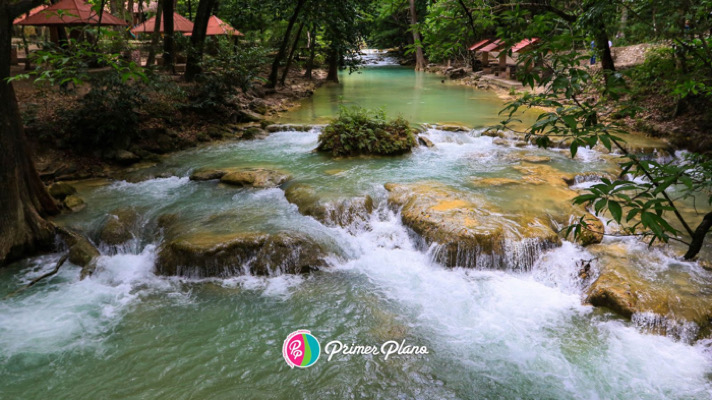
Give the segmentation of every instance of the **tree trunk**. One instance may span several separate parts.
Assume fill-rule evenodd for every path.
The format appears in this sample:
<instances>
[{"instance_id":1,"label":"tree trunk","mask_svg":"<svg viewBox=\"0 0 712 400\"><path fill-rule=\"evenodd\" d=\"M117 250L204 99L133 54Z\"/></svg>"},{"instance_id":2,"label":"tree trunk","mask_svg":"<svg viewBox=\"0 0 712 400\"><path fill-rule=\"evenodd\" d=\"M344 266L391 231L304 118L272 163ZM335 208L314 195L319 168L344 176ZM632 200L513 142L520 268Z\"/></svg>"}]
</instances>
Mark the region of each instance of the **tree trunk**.
<instances>
[{"instance_id":1,"label":"tree trunk","mask_svg":"<svg viewBox=\"0 0 712 400\"><path fill-rule=\"evenodd\" d=\"M266 86L273 89L277 83L279 68L280 63L284 57L289 40L291 36L291 31L299 15L301 9L305 2L305 0L299 0L289 21L286 32L279 49L277 55L276 55L272 65L270 74L268 78L268 82Z\"/></svg>"},{"instance_id":2,"label":"tree trunk","mask_svg":"<svg viewBox=\"0 0 712 400\"><path fill-rule=\"evenodd\" d=\"M333 49L329 51L328 60L328 72L326 80L335 83L339 83L338 73L339 61L339 53Z\"/></svg>"},{"instance_id":3,"label":"tree trunk","mask_svg":"<svg viewBox=\"0 0 712 400\"><path fill-rule=\"evenodd\" d=\"M704 242L706 236L712 227L712 211L711 213L706 214L702 221L693 234L691 242L687 252L683 257L687 260L694 259L700 251Z\"/></svg>"},{"instance_id":4,"label":"tree trunk","mask_svg":"<svg viewBox=\"0 0 712 400\"><path fill-rule=\"evenodd\" d=\"M309 35L310 42L309 47L310 53L308 63L307 61L305 76L308 80L312 80L313 74L313 70L314 62L316 51L316 29L313 28Z\"/></svg>"},{"instance_id":5,"label":"tree trunk","mask_svg":"<svg viewBox=\"0 0 712 400\"><path fill-rule=\"evenodd\" d=\"M175 73L175 54L174 31L174 22L173 18L174 12L174 4L173 0L164 0L163 15L164 36L163 59L163 66L165 70L171 73Z\"/></svg>"},{"instance_id":6,"label":"tree trunk","mask_svg":"<svg viewBox=\"0 0 712 400\"><path fill-rule=\"evenodd\" d=\"M192 82L201 71L200 63L202 60L208 22L210 18L210 14L216 0L200 0L198 6L191 38L190 40L191 46L188 53L185 75L185 81Z\"/></svg>"},{"instance_id":7,"label":"tree trunk","mask_svg":"<svg viewBox=\"0 0 712 400\"><path fill-rule=\"evenodd\" d=\"M628 13L628 7L624 6L621 11L621 15L618 33L616 37L621 39L625 38L625 31L627 27Z\"/></svg>"},{"instance_id":8,"label":"tree trunk","mask_svg":"<svg viewBox=\"0 0 712 400\"><path fill-rule=\"evenodd\" d=\"M599 50L601 59L601 65L604 72L615 72L615 67L610 48L609 43L609 38L606 32L604 24L600 22L596 25L595 36L596 46Z\"/></svg>"},{"instance_id":9,"label":"tree trunk","mask_svg":"<svg viewBox=\"0 0 712 400\"><path fill-rule=\"evenodd\" d=\"M414 44L416 51L416 61L415 70L420 71L425 70L426 64L421 43L420 35L417 28L417 24L418 24L415 4L415 0L410 0L410 19L413 38Z\"/></svg>"},{"instance_id":10,"label":"tree trunk","mask_svg":"<svg viewBox=\"0 0 712 400\"><path fill-rule=\"evenodd\" d=\"M54 242L55 232L54 225L43 218L58 212L57 206L47 192L30 158L18 105L12 85L6 81L10 74L10 56L13 19L28 10L12 13L7 3L3 1L0 5L0 147L0 232L0 265L42 251L51 249ZM38 4L30 3L29 8Z\"/></svg>"},{"instance_id":11,"label":"tree trunk","mask_svg":"<svg viewBox=\"0 0 712 400\"><path fill-rule=\"evenodd\" d=\"M293 45L287 58L287 61L280 81L280 85L284 87L289 70L291 67L291 63L295 52L298 46L302 30L303 30L304 23L301 23L297 31Z\"/></svg>"},{"instance_id":12,"label":"tree trunk","mask_svg":"<svg viewBox=\"0 0 712 400\"><path fill-rule=\"evenodd\" d=\"M156 14L154 30L152 37L148 56L146 64L147 67L153 65L155 61L155 57L156 51L160 37L160 27L162 19L162 13L164 0L158 0Z\"/></svg>"}]
</instances>

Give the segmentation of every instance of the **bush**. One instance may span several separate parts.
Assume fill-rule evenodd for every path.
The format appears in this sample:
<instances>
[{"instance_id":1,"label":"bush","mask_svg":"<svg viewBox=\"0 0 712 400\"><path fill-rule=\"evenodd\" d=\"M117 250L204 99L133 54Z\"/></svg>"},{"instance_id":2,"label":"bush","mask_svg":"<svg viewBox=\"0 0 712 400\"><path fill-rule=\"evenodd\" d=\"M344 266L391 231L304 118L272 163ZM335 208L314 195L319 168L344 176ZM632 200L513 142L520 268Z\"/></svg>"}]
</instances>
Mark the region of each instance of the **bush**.
<instances>
[{"instance_id":1,"label":"bush","mask_svg":"<svg viewBox=\"0 0 712 400\"><path fill-rule=\"evenodd\" d=\"M139 109L147 101L143 93L143 86L135 82L123 80L119 74L110 72L102 77L93 81L91 90L79 100L79 107L70 110L66 118L70 123L71 129L68 137L71 143L82 149L121 148L126 148L135 136L140 118Z\"/></svg>"},{"instance_id":2,"label":"bush","mask_svg":"<svg viewBox=\"0 0 712 400\"><path fill-rule=\"evenodd\" d=\"M330 152L334 156L351 156L364 154L387 155L395 155L407 153L416 145L416 140L412 129L407 121L401 117L387 122L384 110L373 111L358 107L347 108L342 106L340 110L339 117L326 127L320 135L317 150L324 152Z\"/></svg>"}]
</instances>

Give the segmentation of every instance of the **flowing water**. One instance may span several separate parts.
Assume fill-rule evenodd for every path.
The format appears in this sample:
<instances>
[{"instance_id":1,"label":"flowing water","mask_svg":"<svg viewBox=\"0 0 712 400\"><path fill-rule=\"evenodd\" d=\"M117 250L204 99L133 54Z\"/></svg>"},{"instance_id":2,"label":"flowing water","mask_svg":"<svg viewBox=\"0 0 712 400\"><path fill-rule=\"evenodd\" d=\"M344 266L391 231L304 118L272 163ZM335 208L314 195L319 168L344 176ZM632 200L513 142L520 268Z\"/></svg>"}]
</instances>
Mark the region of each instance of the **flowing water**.
<instances>
[{"instance_id":1,"label":"flowing water","mask_svg":"<svg viewBox=\"0 0 712 400\"><path fill-rule=\"evenodd\" d=\"M60 218L60 222L95 235L109 212L118 207L133 207L143 215L134 240L118 248L105 247L95 276L80 282L78 269L67 264L57 275L19 295L0 302L0 399L37 399L51 397L74 399L301 398L473 399L477 398L570 399L704 399L712 397L712 355L705 340L693 344L643 332L637 325L582 303L583 291L574 265L593 256L570 242L542 254L529 271L446 268L433 261L432 250L424 249L401 222L399 211L387 206L384 183L437 182L465 191L478 191L512 213L558 207L544 188L519 193L505 187L479 188L471 183L473 177L517 177L515 154L544 155L551 158L550 166L565 172L602 171L612 167L607 156L585 149L574 162L563 152L500 146L477 130L455 133L431 129L425 133L437 147L416 149L413 154L394 158L332 159L312 152L319 132L277 132L262 140L218 144L169 156L162 164L136 171L129 182L84 182L76 185L89 206L84 211ZM259 232L300 231L329 249L331 267L303 276L238 276L226 279L197 279L157 277L153 268L161 238L155 226L158 216L168 213L180 214L185 230L216 232L249 231ZM476 128L495 124L502 103L490 94L444 84L436 77L393 66L374 66L357 75L342 75L343 85L321 88L302 108L284 117L286 121L313 122L334 114L338 96L350 103L381 105L416 122L460 122ZM198 167L265 166L289 170L295 182L310 184L324 198L372 195L377 208L366 221L345 228L325 225L301 214L285 198L283 189L238 189L210 182L192 182L186 177ZM281 356L282 342L290 332L301 328L310 330L324 345L334 339L346 344L377 345L390 340L428 348L428 355L336 355L329 361L325 354L309 369L290 369ZM0 270L0 297L53 268L60 254L35 258ZM644 259L660 270L685 268L705 275L697 264L679 262L664 251L622 241L631 257Z\"/></svg>"}]
</instances>

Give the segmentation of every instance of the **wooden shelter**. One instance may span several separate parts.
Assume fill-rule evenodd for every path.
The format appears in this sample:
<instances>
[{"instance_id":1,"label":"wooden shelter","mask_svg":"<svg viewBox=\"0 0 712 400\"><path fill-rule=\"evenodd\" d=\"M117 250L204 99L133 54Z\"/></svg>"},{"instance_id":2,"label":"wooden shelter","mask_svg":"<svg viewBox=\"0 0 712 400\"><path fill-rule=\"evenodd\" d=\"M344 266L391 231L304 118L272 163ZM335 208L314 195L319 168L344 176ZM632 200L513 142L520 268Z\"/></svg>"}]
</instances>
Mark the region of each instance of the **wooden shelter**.
<instances>
[{"instance_id":1,"label":"wooden shelter","mask_svg":"<svg viewBox=\"0 0 712 400\"><path fill-rule=\"evenodd\" d=\"M209 18L206 32L206 36L244 36L242 33L214 15ZM192 36L192 31L186 34L186 36Z\"/></svg>"},{"instance_id":2,"label":"wooden shelter","mask_svg":"<svg viewBox=\"0 0 712 400\"><path fill-rule=\"evenodd\" d=\"M177 13L173 13L174 32L184 34L191 33L193 29L193 24L191 21ZM136 35L141 34L150 34L154 32L156 18L155 16L151 18L131 29L131 33ZM164 24L162 19L159 28L159 32L164 33Z\"/></svg>"},{"instance_id":3,"label":"wooden shelter","mask_svg":"<svg viewBox=\"0 0 712 400\"><path fill-rule=\"evenodd\" d=\"M125 21L107 12L97 13L90 4L82 0L60 0L59 2L36 12L32 15L15 22L16 25L27 25L56 27L61 26L100 25L107 26L124 26L128 25Z\"/></svg>"}]
</instances>

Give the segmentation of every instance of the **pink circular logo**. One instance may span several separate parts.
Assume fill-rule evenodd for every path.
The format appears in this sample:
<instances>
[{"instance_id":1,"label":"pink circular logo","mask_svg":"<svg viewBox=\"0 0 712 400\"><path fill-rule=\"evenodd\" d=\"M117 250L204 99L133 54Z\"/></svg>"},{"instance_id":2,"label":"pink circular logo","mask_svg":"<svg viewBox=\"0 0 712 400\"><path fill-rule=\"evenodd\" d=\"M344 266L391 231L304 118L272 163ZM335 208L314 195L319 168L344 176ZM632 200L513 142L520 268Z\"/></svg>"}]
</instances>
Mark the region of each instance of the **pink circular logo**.
<instances>
[{"instance_id":1,"label":"pink circular logo","mask_svg":"<svg viewBox=\"0 0 712 400\"><path fill-rule=\"evenodd\" d=\"M320 345L317 339L307 330L298 330L289 334L283 344L283 356L288 365L292 368L297 367L302 368L306 368L312 365L318 360L320 353Z\"/></svg>"}]
</instances>

